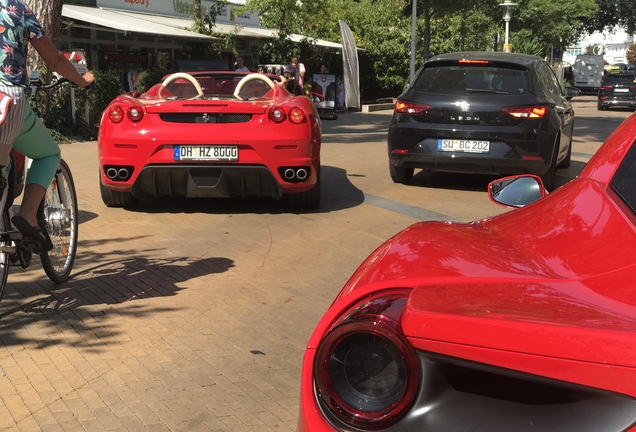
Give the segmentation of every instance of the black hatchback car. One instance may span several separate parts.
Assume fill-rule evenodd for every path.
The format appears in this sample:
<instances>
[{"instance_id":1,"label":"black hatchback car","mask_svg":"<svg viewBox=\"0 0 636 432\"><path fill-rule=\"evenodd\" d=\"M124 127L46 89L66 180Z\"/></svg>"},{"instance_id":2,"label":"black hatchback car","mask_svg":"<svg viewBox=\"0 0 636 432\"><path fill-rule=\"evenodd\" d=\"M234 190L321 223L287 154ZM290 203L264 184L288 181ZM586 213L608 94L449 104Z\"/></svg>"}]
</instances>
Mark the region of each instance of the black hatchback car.
<instances>
[{"instance_id":1,"label":"black hatchback car","mask_svg":"<svg viewBox=\"0 0 636 432\"><path fill-rule=\"evenodd\" d=\"M579 92L575 87L563 89L549 65L541 58L522 54L495 52L460 52L435 56L424 64L411 84L397 100L388 135L389 168L392 180L397 183L410 183L415 169L440 171L505 175L509 174L528 173L539 175L548 190L553 189L557 167L566 168L570 165L574 112L569 100Z\"/></svg>"},{"instance_id":2,"label":"black hatchback car","mask_svg":"<svg viewBox=\"0 0 636 432\"><path fill-rule=\"evenodd\" d=\"M634 71L620 70L615 70L608 73L599 89L598 98L597 109L602 110L610 108L624 108L636 110L636 79Z\"/></svg>"}]
</instances>

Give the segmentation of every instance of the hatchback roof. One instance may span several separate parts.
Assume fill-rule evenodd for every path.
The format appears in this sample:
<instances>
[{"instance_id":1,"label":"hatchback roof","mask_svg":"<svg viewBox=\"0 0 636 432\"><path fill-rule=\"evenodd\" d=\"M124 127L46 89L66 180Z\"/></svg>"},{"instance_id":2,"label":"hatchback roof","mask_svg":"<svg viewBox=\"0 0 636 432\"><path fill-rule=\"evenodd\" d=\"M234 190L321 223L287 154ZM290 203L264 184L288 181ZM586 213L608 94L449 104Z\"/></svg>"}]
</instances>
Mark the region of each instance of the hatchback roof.
<instances>
[{"instance_id":1,"label":"hatchback roof","mask_svg":"<svg viewBox=\"0 0 636 432\"><path fill-rule=\"evenodd\" d=\"M495 52L487 51L467 51L465 52L456 52L437 55L428 60L429 62L433 61L456 60L466 59L498 61L505 62L514 63L522 65L527 65L534 62L542 60L540 57L518 53Z\"/></svg>"}]
</instances>

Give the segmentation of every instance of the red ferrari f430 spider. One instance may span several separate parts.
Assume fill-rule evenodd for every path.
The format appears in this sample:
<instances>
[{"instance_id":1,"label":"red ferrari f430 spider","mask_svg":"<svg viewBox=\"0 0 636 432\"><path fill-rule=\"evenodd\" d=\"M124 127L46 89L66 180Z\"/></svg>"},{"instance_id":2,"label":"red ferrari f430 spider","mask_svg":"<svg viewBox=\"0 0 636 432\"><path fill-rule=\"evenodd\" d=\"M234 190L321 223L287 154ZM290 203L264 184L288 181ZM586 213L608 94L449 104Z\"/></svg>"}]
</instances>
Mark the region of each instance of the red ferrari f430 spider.
<instances>
[{"instance_id":1,"label":"red ferrari f430 spider","mask_svg":"<svg viewBox=\"0 0 636 432\"><path fill-rule=\"evenodd\" d=\"M284 198L294 207L315 208L320 204L320 168L321 126L319 117L310 99L305 96L295 96L276 82L282 78L273 75L253 74L225 71L198 72L171 74L144 93L128 93L115 98L104 111L99 130L98 143L101 195L105 205L114 207L133 206L143 197L221 197L250 196Z\"/></svg>"}]
</instances>

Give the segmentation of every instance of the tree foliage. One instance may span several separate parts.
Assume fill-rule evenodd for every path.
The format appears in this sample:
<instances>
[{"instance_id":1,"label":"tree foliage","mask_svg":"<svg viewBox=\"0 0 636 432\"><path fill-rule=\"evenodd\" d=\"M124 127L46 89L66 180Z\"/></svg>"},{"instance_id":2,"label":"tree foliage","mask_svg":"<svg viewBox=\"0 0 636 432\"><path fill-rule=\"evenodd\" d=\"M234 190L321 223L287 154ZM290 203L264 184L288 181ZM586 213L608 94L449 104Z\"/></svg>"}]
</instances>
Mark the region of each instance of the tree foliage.
<instances>
[{"instance_id":1,"label":"tree foliage","mask_svg":"<svg viewBox=\"0 0 636 432\"><path fill-rule=\"evenodd\" d=\"M598 12L590 17L583 19L582 23L583 27L587 32L591 33L595 31L602 32L608 30L612 30L617 27L621 28L629 34L636 32L636 5L634 0L596 0L598 7Z\"/></svg>"},{"instance_id":2,"label":"tree foliage","mask_svg":"<svg viewBox=\"0 0 636 432\"><path fill-rule=\"evenodd\" d=\"M632 43L629 47L626 53L626 59L628 64L636 64L636 43Z\"/></svg>"},{"instance_id":3,"label":"tree foliage","mask_svg":"<svg viewBox=\"0 0 636 432\"><path fill-rule=\"evenodd\" d=\"M587 17L591 17L598 12L598 7L595 0L561 1L546 0L521 0L518 7L513 12L513 18L510 25L512 31L529 30L531 35L548 51L551 47L562 48L577 40L583 29L581 21Z\"/></svg>"},{"instance_id":4,"label":"tree foliage","mask_svg":"<svg viewBox=\"0 0 636 432\"><path fill-rule=\"evenodd\" d=\"M298 2L294 0L248 0L244 10L258 11L262 26L279 29L279 39L262 44L261 57L274 61L287 59L305 49L290 42L286 35L294 33L340 42L339 20L345 21L351 29L359 49L361 89L363 98L368 95L380 96L398 94L409 79L411 44L412 0L318 0L310 2ZM502 9L496 0L473 0L469 2L459 2L444 0L417 0L416 45L416 67L432 55L463 50L501 50L503 46L504 22L502 18ZM513 16L510 26L510 35L514 51L548 56L552 48L563 48L577 40L583 28L582 21L592 17L599 11L595 0L558 1L550 0L518 0L519 5L513 9ZM301 54L306 65L327 57L337 57L337 53L322 51ZM332 71L339 73L332 63Z\"/></svg>"}]
</instances>

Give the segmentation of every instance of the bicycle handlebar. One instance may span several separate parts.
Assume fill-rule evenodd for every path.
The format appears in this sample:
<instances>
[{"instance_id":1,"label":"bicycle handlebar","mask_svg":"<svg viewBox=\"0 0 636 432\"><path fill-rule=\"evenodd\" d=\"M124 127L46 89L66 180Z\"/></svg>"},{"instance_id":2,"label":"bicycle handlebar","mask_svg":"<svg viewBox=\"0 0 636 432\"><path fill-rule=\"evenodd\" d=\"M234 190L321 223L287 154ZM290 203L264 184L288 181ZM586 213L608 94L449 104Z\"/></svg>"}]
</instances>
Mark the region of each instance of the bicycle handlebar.
<instances>
[{"instance_id":1,"label":"bicycle handlebar","mask_svg":"<svg viewBox=\"0 0 636 432\"><path fill-rule=\"evenodd\" d=\"M31 86L37 88L37 91L44 91L52 89L66 83L70 83L73 87L80 88L68 79L64 77L61 77L47 85L38 80L30 83ZM94 82L87 86L83 89L88 89L93 88Z\"/></svg>"},{"instance_id":2,"label":"bicycle handlebar","mask_svg":"<svg viewBox=\"0 0 636 432\"><path fill-rule=\"evenodd\" d=\"M69 83L70 81L66 78L62 77L54 81L47 85L46 85L41 81L37 80L39 81L32 82L29 84L33 87L37 88L38 91L43 91L51 89L56 87L65 83Z\"/></svg>"}]
</instances>

